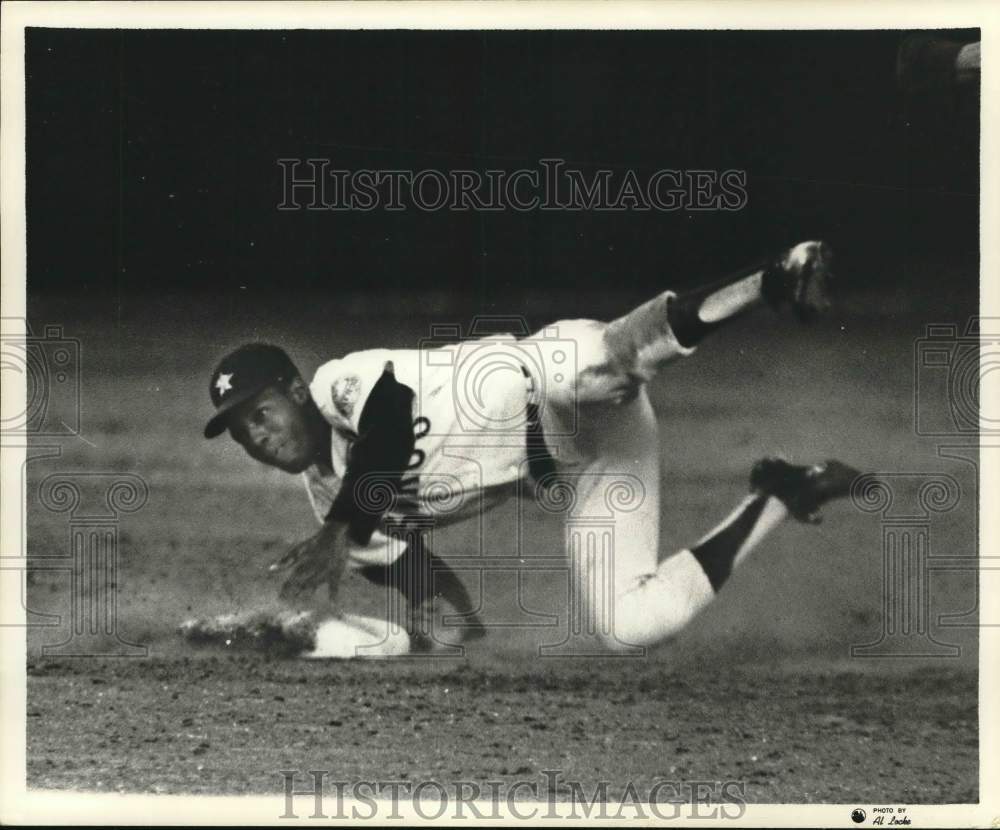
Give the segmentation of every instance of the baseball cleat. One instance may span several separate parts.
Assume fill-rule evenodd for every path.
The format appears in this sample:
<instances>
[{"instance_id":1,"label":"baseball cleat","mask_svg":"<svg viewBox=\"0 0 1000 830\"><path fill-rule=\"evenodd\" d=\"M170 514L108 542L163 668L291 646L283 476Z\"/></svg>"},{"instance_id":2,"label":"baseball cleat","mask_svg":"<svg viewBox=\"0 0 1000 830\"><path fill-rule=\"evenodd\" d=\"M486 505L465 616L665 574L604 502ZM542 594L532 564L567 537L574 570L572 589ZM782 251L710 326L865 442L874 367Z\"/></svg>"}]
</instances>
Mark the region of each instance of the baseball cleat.
<instances>
[{"instance_id":1,"label":"baseball cleat","mask_svg":"<svg viewBox=\"0 0 1000 830\"><path fill-rule=\"evenodd\" d=\"M831 266L832 252L829 246L820 240L800 243L780 255L764 270L762 291L765 299L772 307L776 308L789 303L800 321L809 321L830 308L829 285L832 279Z\"/></svg>"},{"instance_id":2,"label":"baseball cleat","mask_svg":"<svg viewBox=\"0 0 1000 830\"><path fill-rule=\"evenodd\" d=\"M793 517L802 522L816 523L820 521L819 508L829 501L849 495L854 480L860 475L859 471L839 461L830 460L810 466L794 465L777 458L768 458L757 462L751 471L750 480L751 488L758 493L778 498L787 508Z\"/></svg>"},{"instance_id":3,"label":"baseball cleat","mask_svg":"<svg viewBox=\"0 0 1000 830\"><path fill-rule=\"evenodd\" d=\"M413 629L410 633L412 651L422 653L452 653L455 646L471 643L484 638L488 631L477 614L448 616L441 620L443 626L436 631L450 633L454 631L458 633L457 641L450 635L447 640L438 641L433 634L433 614L428 610L419 619L414 621Z\"/></svg>"}]
</instances>

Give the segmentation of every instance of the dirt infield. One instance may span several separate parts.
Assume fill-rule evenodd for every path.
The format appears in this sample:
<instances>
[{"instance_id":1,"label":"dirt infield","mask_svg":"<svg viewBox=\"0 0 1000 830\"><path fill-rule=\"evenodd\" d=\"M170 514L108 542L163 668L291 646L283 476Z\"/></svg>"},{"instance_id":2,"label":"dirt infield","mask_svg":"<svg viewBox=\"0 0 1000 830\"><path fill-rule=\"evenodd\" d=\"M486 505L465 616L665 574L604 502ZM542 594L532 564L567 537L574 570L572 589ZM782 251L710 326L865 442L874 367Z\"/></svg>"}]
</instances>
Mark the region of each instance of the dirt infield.
<instances>
[{"instance_id":1,"label":"dirt infield","mask_svg":"<svg viewBox=\"0 0 1000 830\"><path fill-rule=\"evenodd\" d=\"M31 611L62 615L63 623L29 629L28 772L29 786L139 792L280 793L282 769L330 769L343 780L538 780L551 769L591 790L604 779L613 798L629 781L648 786L656 779L744 782L748 801L951 802L975 800L977 793L976 617L970 613L959 628L938 626L938 613L962 614L976 608L974 573L944 571L933 576L931 635L961 650L954 659L849 659L850 646L876 641L881 632L883 514L839 503L820 527L782 527L732 578L718 601L674 641L639 659L539 659L536 648L566 636L565 574L541 559L560 549L560 528L533 506L510 502L485 518L444 530L433 541L438 554L456 560L472 591L479 591L490 635L461 660L315 664L185 650L173 631L184 617L248 608L275 595L265 565L315 526L300 481L250 463L231 442L202 440L208 373L217 355L248 336L283 341L308 373L326 356L375 345L407 346L426 334L428 320L398 319L379 332L359 325L332 332L323 317L298 308L295 332L288 332L289 309L278 306L234 314L213 300L123 303L114 322L83 313L70 301L35 306L34 324L59 323L81 343L81 437L60 440L61 455L27 464L29 556L65 557L74 514L43 501L39 491L53 474L74 477L87 500L118 475L135 475L149 491L141 510L117 514L117 632L148 649L146 658L58 657L41 651L67 638L70 587L66 568L34 569L28 579ZM914 349L928 322L966 322L954 312L892 311L859 301L808 330L765 315L743 320L658 379L650 391L663 423L663 556L690 542L722 518L741 495L753 460L776 452L798 460L839 457L870 470L907 473L896 498L918 502L921 476L947 474L961 489L958 505L929 519L932 554L967 556L975 549L975 464L938 454L938 442L914 431ZM353 576L347 591L353 610L378 614L383 596ZM212 317L235 323L207 328Z\"/></svg>"},{"instance_id":2,"label":"dirt infield","mask_svg":"<svg viewBox=\"0 0 1000 830\"><path fill-rule=\"evenodd\" d=\"M461 665L322 664L240 658L90 662L33 661L29 666L30 696L28 727L29 779L33 786L135 792L282 793L282 770L302 770L296 789L307 786L306 770L329 770L333 781L397 781L478 782L535 782L540 800L549 800L544 771L558 771L561 781L581 783L589 795L601 780L609 782L608 799L618 801L628 783L647 793L657 780L743 782L748 802L964 802L977 800L977 713L974 675L946 670L867 672L810 666L731 667L719 664L676 670L657 660L622 667L620 660L541 668L525 660L505 664L473 659ZM303 798L300 811L308 814L312 799ZM275 797L275 818L283 809L283 799Z\"/></svg>"}]
</instances>

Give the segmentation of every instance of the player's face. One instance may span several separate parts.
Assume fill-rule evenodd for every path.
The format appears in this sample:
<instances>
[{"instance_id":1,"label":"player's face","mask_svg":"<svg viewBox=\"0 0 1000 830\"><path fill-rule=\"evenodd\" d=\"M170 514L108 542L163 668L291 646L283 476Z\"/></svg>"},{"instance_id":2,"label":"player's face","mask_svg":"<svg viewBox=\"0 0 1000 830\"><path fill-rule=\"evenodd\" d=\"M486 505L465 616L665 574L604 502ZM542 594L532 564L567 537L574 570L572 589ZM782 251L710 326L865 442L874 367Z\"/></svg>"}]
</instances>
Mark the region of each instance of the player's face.
<instances>
[{"instance_id":1,"label":"player's face","mask_svg":"<svg viewBox=\"0 0 1000 830\"><path fill-rule=\"evenodd\" d=\"M235 409L230 419L230 434L255 460L291 473L302 472L314 462L316 454L316 442L307 413L307 402L311 400L307 388L301 382L293 384L286 390L270 386Z\"/></svg>"}]
</instances>

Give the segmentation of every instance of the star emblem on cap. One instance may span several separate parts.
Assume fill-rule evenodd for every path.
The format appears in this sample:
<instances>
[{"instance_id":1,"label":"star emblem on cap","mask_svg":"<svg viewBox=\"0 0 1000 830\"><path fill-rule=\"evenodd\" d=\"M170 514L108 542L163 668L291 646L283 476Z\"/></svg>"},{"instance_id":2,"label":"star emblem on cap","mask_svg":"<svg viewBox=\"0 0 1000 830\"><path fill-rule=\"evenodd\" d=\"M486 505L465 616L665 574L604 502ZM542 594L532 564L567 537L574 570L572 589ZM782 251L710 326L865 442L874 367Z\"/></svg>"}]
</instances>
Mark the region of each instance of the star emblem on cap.
<instances>
[{"instance_id":1,"label":"star emblem on cap","mask_svg":"<svg viewBox=\"0 0 1000 830\"><path fill-rule=\"evenodd\" d=\"M223 395L232 389L232 383L231 383L234 373L220 373L216 381L215 386L219 393Z\"/></svg>"}]
</instances>

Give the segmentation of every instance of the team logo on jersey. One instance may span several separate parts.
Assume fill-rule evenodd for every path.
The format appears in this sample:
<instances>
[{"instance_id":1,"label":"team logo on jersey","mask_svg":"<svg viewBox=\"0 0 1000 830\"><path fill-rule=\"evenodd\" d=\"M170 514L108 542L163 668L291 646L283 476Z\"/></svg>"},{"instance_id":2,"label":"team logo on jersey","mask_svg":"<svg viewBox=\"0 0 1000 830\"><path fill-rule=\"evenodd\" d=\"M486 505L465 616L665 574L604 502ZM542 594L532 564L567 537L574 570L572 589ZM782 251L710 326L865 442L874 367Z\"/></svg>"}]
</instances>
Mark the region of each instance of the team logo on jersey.
<instances>
[{"instance_id":1,"label":"team logo on jersey","mask_svg":"<svg viewBox=\"0 0 1000 830\"><path fill-rule=\"evenodd\" d=\"M360 394L361 380L356 374L339 378L332 384L332 398L334 406L338 413L348 420L352 417Z\"/></svg>"},{"instance_id":2,"label":"team logo on jersey","mask_svg":"<svg viewBox=\"0 0 1000 830\"><path fill-rule=\"evenodd\" d=\"M234 375L233 373L220 373L216 381L215 385L220 395L224 395L227 392L232 390L232 384L231 382Z\"/></svg>"}]
</instances>

